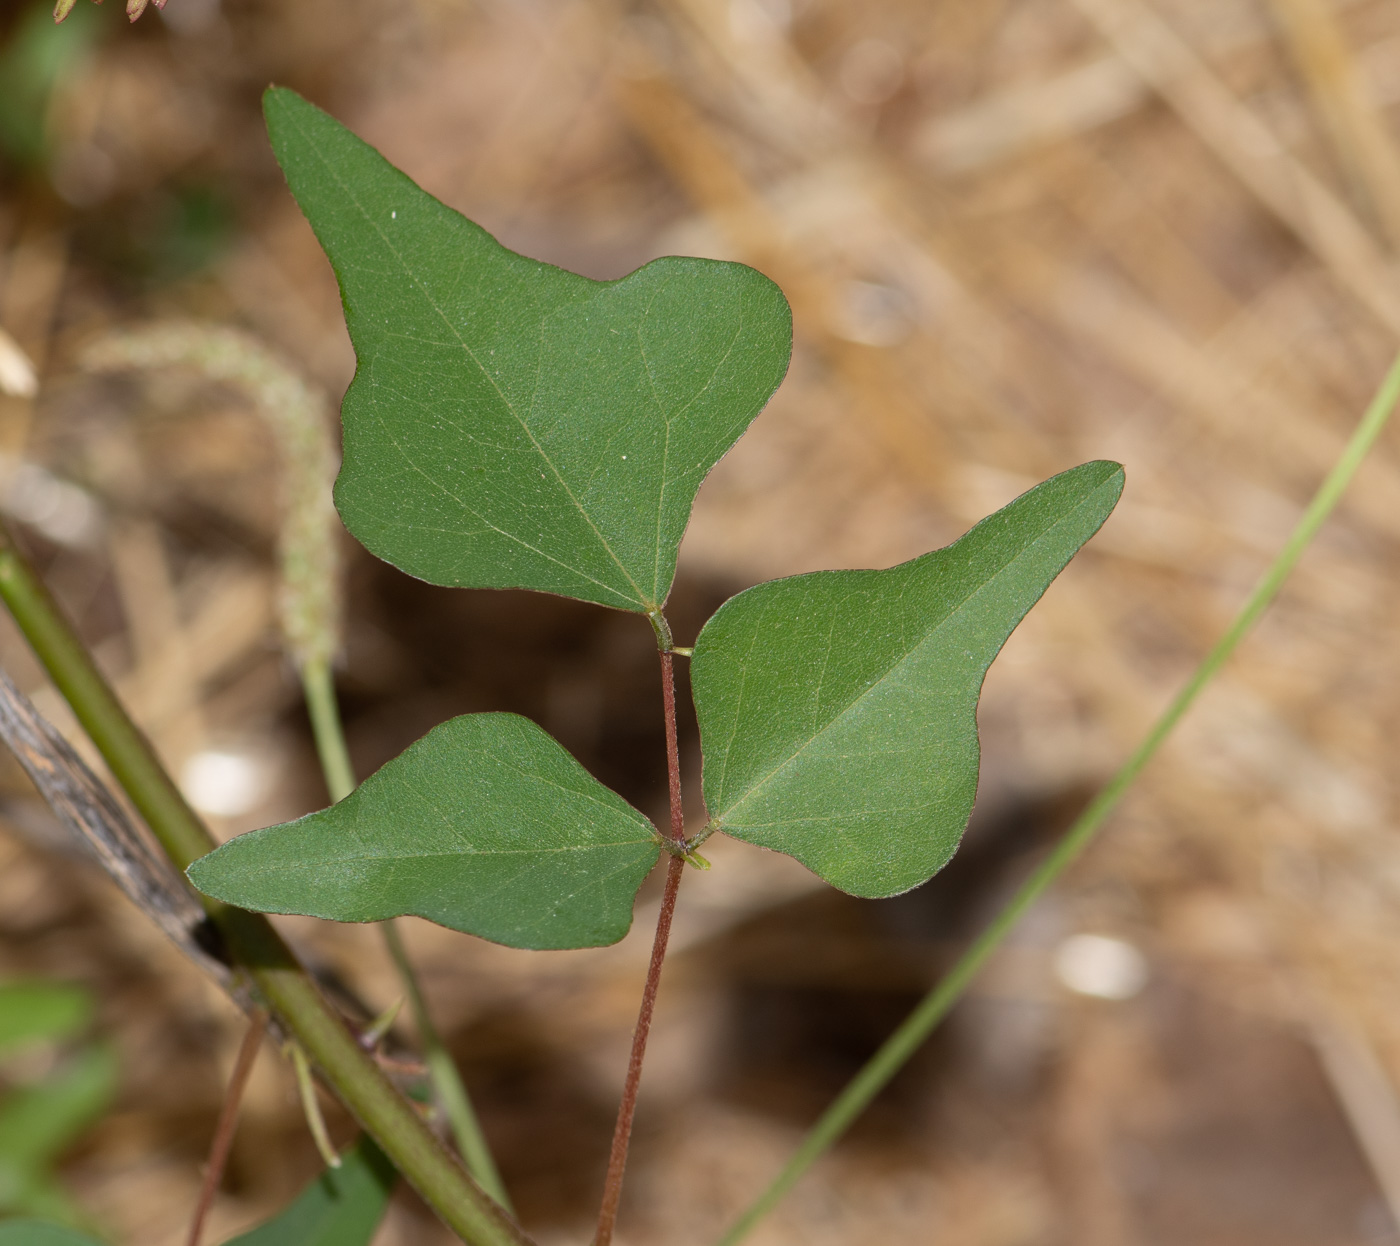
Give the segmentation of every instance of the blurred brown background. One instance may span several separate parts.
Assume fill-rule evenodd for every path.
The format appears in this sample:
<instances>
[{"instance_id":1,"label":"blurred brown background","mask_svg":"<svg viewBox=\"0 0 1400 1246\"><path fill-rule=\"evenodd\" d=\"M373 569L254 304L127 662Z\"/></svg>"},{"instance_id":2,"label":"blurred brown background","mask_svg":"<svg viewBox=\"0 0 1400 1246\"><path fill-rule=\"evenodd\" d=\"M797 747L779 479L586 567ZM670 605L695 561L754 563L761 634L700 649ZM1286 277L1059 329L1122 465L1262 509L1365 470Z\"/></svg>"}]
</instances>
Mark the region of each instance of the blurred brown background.
<instances>
[{"instance_id":1,"label":"blurred brown background","mask_svg":"<svg viewBox=\"0 0 1400 1246\"><path fill-rule=\"evenodd\" d=\"M628 1246L705 1244L754 1196L811 1121L1133 744L1232 615L1335 455L1400 338L1400 8L1380 0L472 0L176 0L133 25L83 1L56 32L43 4L7 4L0 29L0 323L38 369L38 394L0 397L0 501L141 720L223 835L296 815L325 802L299 697L272 622L278 497L273 441L244 395L185 371L94 377L77 360L104 333L172 317L243 326L336 400L353 370L332 276L266 148L257 101L270 80L300 89L509 246L601 279L674 251L749 261L784 285L797 315L793 370L769 410L701 491L671 611L682 644L726 595L757 580L825 566L885 566L941 544L1042 477L1095 456L1127 464L1126 500L1009 644L986 685L982 795L963 855L925 889L882 903L833 894L787 859L712 840L714 871L687 878L645 1080L620 1237ZM1400 463L1393 429L1278 603L1072 876L1032 916L940 1035L752 1239L756 1245L1343 1246L1400 1242L1400 852L1393 821L1400 714ZM87 982L124 1069L118 1103L66 1159L64 1180L115 1243L180 1242L242 1022L101 877L66 852L22 778L8 774L0 827L0 975ZM379 564L346 542L348 605L341 687L356 763L366 773L449 715L493 708L530 714L621 793L659 817L665 795L654 647L644 620L541 596L432 589ZM546 1244L587 1241L656 909L647 889L633 935L612 950L542 954L513 952L411 921L406 933L528 1227ZM318 1168L285 1064L270 1046L258 1067L209 1241L267 1216ZM306 954L376 1010L399 993L374 931L285 922ZM0 661L65 730L69 719L6 620ZM406 1194L381 1234L385 1246L447 1240ZM687 781L698 792L698 747L686 732Z\"/></svg>"}]
</instances>

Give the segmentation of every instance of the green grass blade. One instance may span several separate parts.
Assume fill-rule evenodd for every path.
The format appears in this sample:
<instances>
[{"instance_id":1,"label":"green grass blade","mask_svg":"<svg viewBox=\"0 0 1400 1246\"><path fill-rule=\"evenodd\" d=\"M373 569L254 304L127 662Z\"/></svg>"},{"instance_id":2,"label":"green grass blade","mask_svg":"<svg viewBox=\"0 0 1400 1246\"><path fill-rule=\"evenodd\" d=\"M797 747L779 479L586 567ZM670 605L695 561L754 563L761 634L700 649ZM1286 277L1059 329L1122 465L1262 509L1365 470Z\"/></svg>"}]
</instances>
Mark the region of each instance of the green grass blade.
<instances>
[{"instance_id":1,"label":"green grass blade","mask_svg":"<svg viewBox=\"0 0 1400 1246\"><path fill-rule=\"evenodd\" d=\"M1208 685L1273 600L1346 489L1390 417L1400 395L1400 361L1397 357L1333 468L1324 479L1301 519L1238 615L1130 757L1071 826L1045 860L986 929L821 1116L781 1172L720 1240L719 1246L736 1246L782 1199L813 1163L839 1138L925 1040L956 1003L989 958L1025 913L1089 844L1101 825L1202 691Z\"/></svg>"}]
</instances>

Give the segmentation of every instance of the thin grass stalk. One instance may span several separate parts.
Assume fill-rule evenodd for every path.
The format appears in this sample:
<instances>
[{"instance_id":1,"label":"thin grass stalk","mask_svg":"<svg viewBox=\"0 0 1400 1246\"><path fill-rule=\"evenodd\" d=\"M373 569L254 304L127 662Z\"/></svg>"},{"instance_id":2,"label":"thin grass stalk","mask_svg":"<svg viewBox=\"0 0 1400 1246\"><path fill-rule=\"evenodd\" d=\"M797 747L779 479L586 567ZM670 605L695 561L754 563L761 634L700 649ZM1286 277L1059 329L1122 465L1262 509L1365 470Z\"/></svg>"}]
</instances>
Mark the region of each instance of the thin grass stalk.
<instances>
[{"instance_id":1,"label":"thin grass stalk","mask_svg":"<svg viewBox=\"0 0 1400 1246\"><path fill-rule=\"evenodd\" d=\"M1125 763L1084 810L1046 858L988 926L819 1118L780 1173L721 1238L717 1246L736 1246L776 1206L819 1157L836 1142L946 1016L1021 918L1088 846L1109 815L1202 692L1209 685L1276 596L1325 521L1333 511L1400 401L1400 359L1398 355L1333 467L1325 477L1297 525L1252 592L1241 611Z\"/></svg>"}]
</instances>

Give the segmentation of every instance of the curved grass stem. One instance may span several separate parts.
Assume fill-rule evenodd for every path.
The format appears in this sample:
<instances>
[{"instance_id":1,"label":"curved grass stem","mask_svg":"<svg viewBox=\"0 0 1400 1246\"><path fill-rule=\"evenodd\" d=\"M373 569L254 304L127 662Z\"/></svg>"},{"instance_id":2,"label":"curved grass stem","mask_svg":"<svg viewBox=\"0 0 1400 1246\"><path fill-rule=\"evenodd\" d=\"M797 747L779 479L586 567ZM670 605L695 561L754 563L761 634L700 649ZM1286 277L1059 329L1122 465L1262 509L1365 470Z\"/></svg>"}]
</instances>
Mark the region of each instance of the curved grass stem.
<instances>
[{"instance_id":1,"label":"curved grass stem","mask_svg":"<svg viewBox=\"0 0 1400 1246\"><path fill-rule=\"evenodd\" d=\"M1331 514L1400 400L1400 357L1396 358L1341 454L1276 557L1260 579L1241 611L1128 759L1060 839L1051 853L970 947L818 1119L783 1170L722 1237L718 1246L736 1246L782 1199L814 1162L839 1138L938 1025L1027 910L1084 851L1111 812L1204 689L1211 682L1278 593L1327 517Z\"/></svg>"}]
</instances>

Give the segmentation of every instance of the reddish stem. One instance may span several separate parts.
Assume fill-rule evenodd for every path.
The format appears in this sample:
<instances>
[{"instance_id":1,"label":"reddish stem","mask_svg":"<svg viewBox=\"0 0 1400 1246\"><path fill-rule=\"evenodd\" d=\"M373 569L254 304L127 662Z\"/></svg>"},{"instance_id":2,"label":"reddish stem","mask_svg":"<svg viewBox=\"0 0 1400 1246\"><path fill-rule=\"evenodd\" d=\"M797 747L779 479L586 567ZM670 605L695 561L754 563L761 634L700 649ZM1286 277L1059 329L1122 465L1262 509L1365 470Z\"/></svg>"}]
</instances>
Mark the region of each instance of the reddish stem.
<instances>
[{"instance_id":1,"label":"reddish stem","mask_svg":"<svg viewBox=\"0 0 1400 1246\"><path fill-rule=\"evenodd\" d=\"M678 844L684 844L685 832L682 803L673 661L673 653L663 651L660 655L668 767L671 837Z\"/></svg>"},{"instance_id":2,"label":"reddish stem","mask_svg":"<svg viewBox=\"0 0 1400 1246\"><path fill-rule=\"evenodd\" d=\"M593 1246L610 1246L618 1211L643 1062L684 863L680 856L670 856L650 962L632 1045L627 1074L611 1148L603 1198ZM684 844L684 828L677 735L673 664L673 654L662 651L661 658L669 782L671 837L676 843Z\"/></svg>"},{"instance_id":3,"label":"reddish stem","mask_svg":"<svg viewBox=\"0 0 1400 1246\"><path fill-rule=\"evenodd\" d=\"M239 1050L218 1119L203 1182L187 1239L187 1246L199 1246L205 1221L221 1181L231 1147L236 1125L239 1106L267 1027L267 1015L259 1011L254 1013Z\"/></svg>"}]
</instances>

